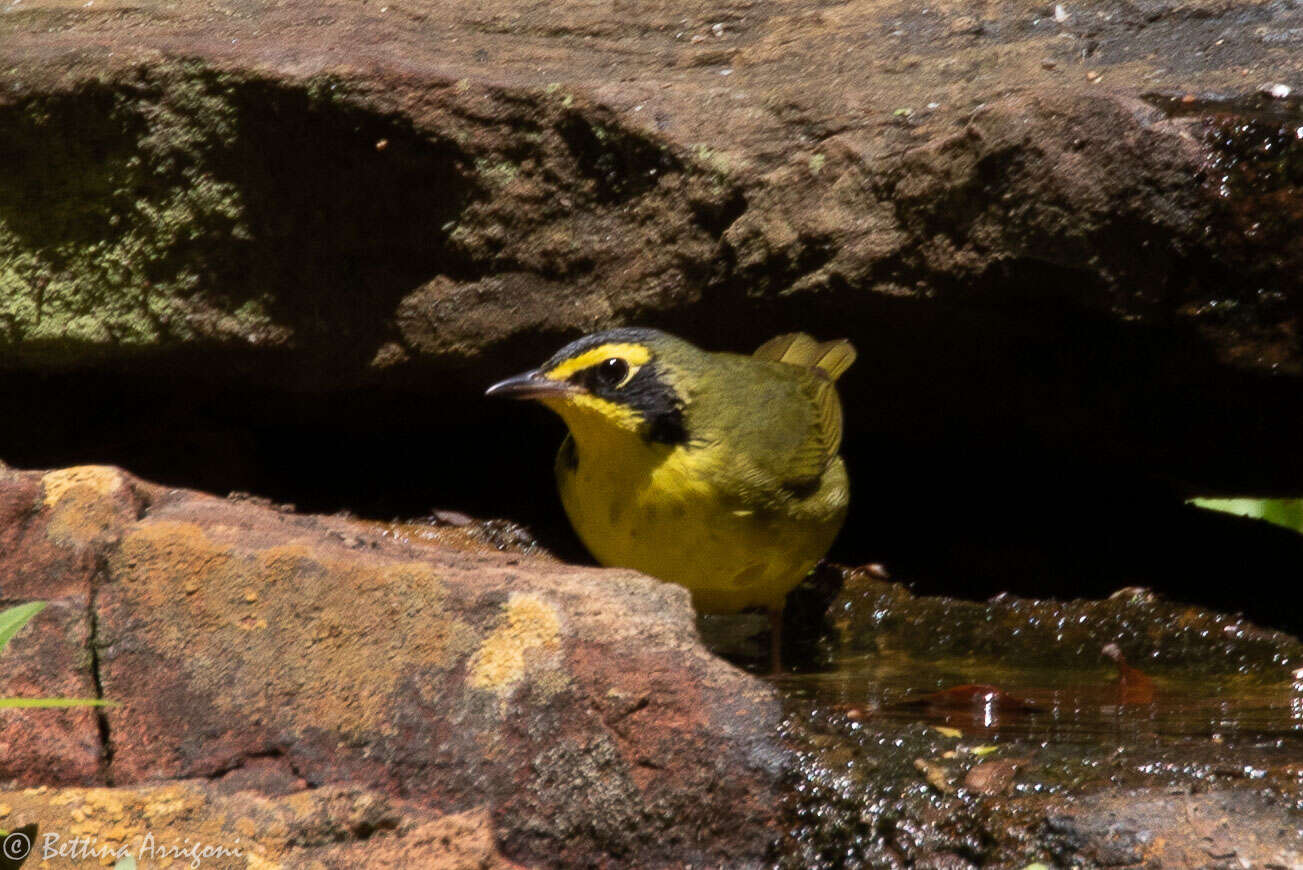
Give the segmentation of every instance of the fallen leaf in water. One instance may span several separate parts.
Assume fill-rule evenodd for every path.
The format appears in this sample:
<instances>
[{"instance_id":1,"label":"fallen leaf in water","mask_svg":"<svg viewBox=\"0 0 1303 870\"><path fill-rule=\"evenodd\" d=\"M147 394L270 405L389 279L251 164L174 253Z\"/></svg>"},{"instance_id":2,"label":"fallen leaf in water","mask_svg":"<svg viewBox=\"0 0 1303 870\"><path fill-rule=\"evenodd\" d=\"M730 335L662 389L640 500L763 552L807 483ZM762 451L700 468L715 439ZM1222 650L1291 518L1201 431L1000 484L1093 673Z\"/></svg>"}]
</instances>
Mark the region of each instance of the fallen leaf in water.
<instances>
[{"instance_id":1,"label":"fallen leaf in water","mask_svg":"<svg viewBox=\"0 0 1303 870\"><path fill-rule=\"evenodd\" d=\"M944 726L933 726L934 730L942 736L950 738L958 738L962 737L962 731L955 728Z\"/></svg>"},{"instance_id":2,"label":"fallen leaf in water","mask_svg":"<svg viewBox=\"0 0 1303 870\"><path fill-rule=\"evenodd\" d=\"M1144 705L1153 703L1155 691L1152 678L1127 663L1119 647L1112 642L1102 648L1102 654L1114 661L1119 673L1119 700L1121 704Z\"/></svg>"},{"instance_id":3,"label":"fallen leaf in water","mask_svg":"<svg viewBox=\"0 0 1303 870\"><path fill-rule=\"evenodd\" d=\"M943 793L950 793L953 789L947 770L941 765L933 764L921 758L916 758L913 765L923 774L926 781L934 788Z\"/></svg>"}]
</instances>

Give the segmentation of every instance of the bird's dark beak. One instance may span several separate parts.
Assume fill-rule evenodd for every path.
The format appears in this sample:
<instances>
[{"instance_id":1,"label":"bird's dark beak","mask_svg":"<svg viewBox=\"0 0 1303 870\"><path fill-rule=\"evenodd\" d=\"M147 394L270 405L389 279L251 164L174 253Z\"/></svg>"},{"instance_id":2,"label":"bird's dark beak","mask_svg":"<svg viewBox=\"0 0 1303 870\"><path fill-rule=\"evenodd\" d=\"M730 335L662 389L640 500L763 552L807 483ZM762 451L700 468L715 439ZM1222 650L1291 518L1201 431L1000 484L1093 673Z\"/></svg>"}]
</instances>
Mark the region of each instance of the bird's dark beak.
<instances>
[{"instance_id":1,"label":"bird's dark beak","mask_svg":"<svg viewBox=\"0 0 1303 870\"><path fill-rule=\"evenodd\" d=\"M502 397L516 399L533 399L564 396L575 391L575 387L567 382L549 379L537 370L532 370L495 383L484 392L486 397Z\"/></svg>"}]
</instances>

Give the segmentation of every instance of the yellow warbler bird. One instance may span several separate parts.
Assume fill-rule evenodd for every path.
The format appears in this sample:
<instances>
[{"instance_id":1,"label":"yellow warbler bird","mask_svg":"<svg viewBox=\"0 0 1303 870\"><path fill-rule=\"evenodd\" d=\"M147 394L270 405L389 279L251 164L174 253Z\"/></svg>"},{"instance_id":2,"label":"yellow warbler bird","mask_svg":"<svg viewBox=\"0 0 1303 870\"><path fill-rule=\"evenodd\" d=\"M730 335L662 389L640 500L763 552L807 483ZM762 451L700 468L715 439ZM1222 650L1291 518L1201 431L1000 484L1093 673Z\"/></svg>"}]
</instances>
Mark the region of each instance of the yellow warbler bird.
<instances>
[{"instance_id":1,"label":"yellow warbler bird","mask_svg":"<svg viewBox=\"0 0 1303 870\"><path fill-rule=\"evenodd\" d=\"M774 662L777 667L781 616L786 596L827 552L844 521L848 503L848 477L840 455L842 412L834 382L855 360L855 349L845 339L821 343L802 333L778 336L749 356L705 351L679 338L653 329L625 328L591 334L569 344L538 368L492 385L486 395L538 400L559 414L570 429L554 464L562 503L575 530L592 555L604 565L632 568L688 588L699 612L720 613L760 606L770 613Z\"/></svg>"}]
</instances>

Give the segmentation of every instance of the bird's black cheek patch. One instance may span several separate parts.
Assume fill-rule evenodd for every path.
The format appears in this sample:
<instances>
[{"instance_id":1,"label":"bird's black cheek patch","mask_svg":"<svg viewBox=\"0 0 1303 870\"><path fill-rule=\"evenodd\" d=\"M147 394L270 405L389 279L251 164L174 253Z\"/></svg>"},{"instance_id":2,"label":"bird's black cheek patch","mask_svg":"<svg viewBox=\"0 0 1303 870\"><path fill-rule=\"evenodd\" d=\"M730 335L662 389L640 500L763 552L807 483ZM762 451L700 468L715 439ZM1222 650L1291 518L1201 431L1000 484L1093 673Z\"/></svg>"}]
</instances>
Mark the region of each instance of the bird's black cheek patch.
<instances>
[{"instance_id":1,"label":"bird's black cheek patch","mask_svg":"<svg viewBox=\"0 0 1303 870\"><path fill-rule=\"evenodd\" d=\"M639 412L645 422L644 438L649 442L671 445L686 444L690 439L684 423L682 400L672 386L665 381L660 370L653 361L642 366L625 386L616 391L625 403Z\"/></svg>"},{"instance_id":2,"label":"bird's black cheek patch","mask_svg":"<svg viewBox=\"0 0 1303 870\"><path fill-rule=\"evenodd\" d=\"M672 413L659 416L650 420L645 438L650 442L671 445L678 445L687 443L689 439L687 432L683 425L681 412L676 409Z\"/></svg>"}]
</instances>

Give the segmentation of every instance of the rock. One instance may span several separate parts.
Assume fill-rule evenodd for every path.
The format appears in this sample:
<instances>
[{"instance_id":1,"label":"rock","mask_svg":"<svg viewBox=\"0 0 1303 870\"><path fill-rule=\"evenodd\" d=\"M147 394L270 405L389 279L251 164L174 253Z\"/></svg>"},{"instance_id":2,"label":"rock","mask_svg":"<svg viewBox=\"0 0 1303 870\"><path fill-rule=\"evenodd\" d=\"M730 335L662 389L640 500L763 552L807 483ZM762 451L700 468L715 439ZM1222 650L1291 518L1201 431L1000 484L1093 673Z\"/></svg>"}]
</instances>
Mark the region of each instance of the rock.
<instances>
[{"instance_id":1,"label":"rock","mask_svg":"<svg viewBox=\"0 0 1303 870\"><path fill-rule=\"evenodd\" d=\"M1303 642L1286 633L1264 629L1235 614L1218 613L1180 602L1166 600L1150 595L1100 600L1032 600L1004 594L984 603L913 594L899 583L881 580L866 572L851 571L828 611L837 649L849 656L894 652L925 662L981 655L995 661L1057 669L1124 661L1144 662L1147 670L1167 668L1188 680L1193 673L1205 678L1263 672L1280 678L1282 669L1303 660ZM1127 665L1130 679L1121 679L1119 686L1125 695L1150 678Z\"/></svg>"},{"instance_id":2,"label":"rock","mask_svg":"<svg viewBox=\"0 0 1303 870\"><path fill-rule=\"evenodd\" d=\"M55 782L80 785L103 783L103 749L97 713L89 708L22 710L5 712L0 720L0 782ZM91 648L91 623L85 601L57 597L12 640L0 660L0 697L57 697L96 698L92 671L85 665ZM6 598L10 587L0 581L0 600Z\"/></svg>"},{"instance_id":3,"label":"rock","mask_svg":"<svg viewBox=\"0 0 1303 870\"><path fill-rule=\"evenodd\" d=\"M1262 272L1263 250L1231 246L1217 183L1200 184L1217 152L1201 116L1170 117L1141 101L1145 95L1244 92L1293 68L1300 11L1273 7L1254 20L1181 2L1150 17L1090 1L1047 15L1010 7L978 20L961 4L934 5L907 16L870 1L790 11L749 3L743 21L714 22L643 7L637 16L559 2L540 15L497 1L470 13L444 0L411 0L402 16L348 6L325 16L301 0L245 18L184 1L174 13L105 3L71 12L55 0L30 0L5 14L0 152L9 166L43 166L0 185L0 228L8 352L27 367L132 359L142 348L174 354L184 372L333 389L370 381L409 386L413 356L445 372L494 352L482 375L517 369L544 344L538 332L565 333L644 318L683 324L752 346L787 319L789 294L803 300L807 328L852 326L867 342L889 341L896 329L881 320L906 299L925 317L978 317L993 337L1018 334L995 310L1005 308L1048 336L1065 305L1112 323L1167 328L1242 368L1303 372L1303 357L1291 340L1298 290L1287 260ZM284 349L284 367L251 366L265 348ZM1186 369L1194 361L1172 349L1155 349L1161 362ZM230 369L181 350L215 345ZM1280 177L1283 198L1294 203L1298 178ZM1184 52L1201 39L1216 40L1219 52ZM1258 297L1265 280L1286 302ZM1111 90L1085 83L1086 64Z\"/></svg>"},{"instance_id":4,"label":"rock","mask_svg":"<svg viewBox=\"0 0 1303 870\"><path fill-rule=\"evenodd\" d=\"M0 13L0 183L0 360L7 421L0 456L35 468L106 456L164 481L373 516L424 515L431 505L537 523L545 547L564 548L548 471L556 421L477 401L488 382L533 364L580 331L632 321L665 326L717 349L745 350L792 327L855 339L864 361L846 377L847 453L859 494L842 546L936 589L1078 595L1133 584L1232 609L1254 607L1276 626L1297 618L1297 541L1191 515L1181 502L1189 493L1295 491L1303 486L1300 294L1303 248L1298 99L1255 94L1257 83L1296 85L1303 11L1291 4L1120 4L1095 0L1053 5L743 3L702 15L678 5L490 2L243 6L23 0ZM8 475L0 493L0 598L53 598L47 622L29 628L24 690L90 691L96 673L125 706L107 714L103 763L87 711L52 714L49 764L8 763L21 781L53 771L68 782L212 779L274 799L341 786L412 802L414 825L492 826L493 847L469 861L587 860L622 842L630 861L750 856L773 796L768 695L718 714L756 686L691 655L688 635L652 633L652 659L615 660L625 640L597 643L601 615L576 603L598 593L612 612L662 625L625 578L594 594L586 572L523 559L516 527L483 530L507 555L389 531L176 495L100 470L55 477L47 505L39 475ZM900 638L961 651L970 639L1016 657L1021 641L974 632L988 606L934 601L893 614L844 630L869 644L897 622ZM1223 646L1194 640L1236 625L1195 609L1164 654L1234 668L1285 642L1246 629ZM1072 631L1063 658L1125 637L1129 627L1187 615L1179 604L1136 610L1105 606L1099 631ZM742 771L747 796L720 835L688 833L727 782L719 766ZM1017 604L995 609L1002 625L1045 637L1047 620L1083 614L1075 605ZM695 735L703 717L721 723L734 755L694 736L680 766L657 770L671 750L640 730ZM978 822L931 850L934 863L960 867L984 848ZM853 831L891 816L830 787ZM352 638L387 684L344 665ZM929 804L930 822L964 827L972 815ZM400 567L433 556L439 588ZM981 504L939 508L937 493L980 493ZM477 744L450 714L482 724L491 738ZM533 801L578 805L569 816ZM656 607L680 614L672 591Z\"/></svg>"},{"instance_id":5,"label":"rock","mask_svg":"<svg viewBox=\"0 0 1303 870\"><path fill-rule=\"evenodd\" d=\"M1175 794L1153 791L1113 795L1080 801L1064 814L1050 814L1046 820L1047 840L1057 860L1066 864L1081 862L1096 866L1139 864L1146 866L1196 866L1283 867L1296 866L1303 858L1303 838L1290 820L1293 815L1269 797L1243 791L1214 791L1205 793ZM1276 836L1261 836L1254 832L1272 831Z\"/></svg>"},{"instance_id":6,"label":"rock","mask_svg":"<svg viewBox=\"0 0 1303 870\"><path fill-rule=\"evenodd\" d=\"M339 868L420 866L448 870L507 870L521 866L505 858L495 846L491 815L484 809L441 815L412 802L357 788L330 786L270 797L255 790L228 791L220 783L192 780L126 787L0 790L0 802L10 810L8 816L39 824L30 861L64 860L71 866L111 855L107 862L131 856L141 867L166 861L210 867L267 870L283 867Z\"/></svg>"},{"instance_id":7,"label":"rock","mask_svg":"<svg viewBox=\"0 0 1303 870\"><path fill-rule=\"evenodd\" d=\"M38 662L41 690L101 691L117 705L105 711L101 747L93 714L31 713L0 720L0 738L21 755L6 754L6 775L24 785L108 782L120 787L200 779L203 793L252 791L284 802L325 800L332 787L403 803L418 821L349 821L352 830L411 830L417 839L391 843L393 859L442 837L469 838L531 866L619 859L633 863L755 861L765 854L786 754L777 738L778 706L770 689L710 655L698 641L685 591L629 572L601 572L498 551L457 530L443 527L441 542L395 538L389 528L347 519L297 516L249 501L231 501L145 483L113 468L87 467L45 473L7 471L0 481L0 502L26 508L25 534L5 556L26 566L22 598L61 593L78 605L62 623L40 620L41 637L18 637L15 647ZM64 563L81 561L97 568L77 581L60 572ZM30 690L28 680L8 676L0 691ZM40 584L43 559L49 562L51 586ZM340 840L329 831L300 845ZM480 807L478 821L449 821Z\"/></svg>"},{"instance_id":8,"label":"rock","mask_svg":"<svg viewBox=\"0 0 1303 870\"><path fill-rule=\"evenodd\" d=\"M531 325L572 332L656 312L728 322L738 312L706 290L747 289L755 298L816 289L846 298L835 310L865 321L882 310L882 295L974 307L965 284L1015 304L1025 291L1056 301L1055 276L1101 317L1197 320L1215 343L1234 327L1185 312L1186 303L1238 293L1197 271L1219 243L1202 232L1215 210L1215 191L1190 184L1209 155L1197 124L1169 120L1136 102L1146 94L1252 92L1244 77L1279 91L1295 66L1299 10L1273 7L1252 18L1187 3L1140 15L1092 1L1035 13L935 4L906 16L875 2L781 10L750 2L736 20L713 21L645 7L635 16L569 2L528 13L499 0L470 13L444 0L411 0L402 16L351 6L323 16L302 0L244 18L186 2L170 13L106 3L72 12L54 0L30 0L5 14L5 155L10 166L44 153L43 174L17 175L0 188L11 350L22 359L74 361L217 340L234 359L250 347L292 347L292 373L324 383L388 367L411 352L462 360L518 341L523 352ZM982 116L1030 119L983 168L980 185L955 175L953 226L913 224L892 189L920 150L958 148ZM730 227L741 218L771 227L768 273L744 250L733 263ZM1282 314L1246 296L1237 300L1283 326ZM1100 182L1095 209L1070 207ZM1109 81L1111 93L1083 83L1087 75ZM1034 186L1045 202L1030 202L1020 186ZM1182 51L1207 39L1219 51ZM765 321L735 331L758 337ZM1298 372L1297 348L1285 363Z\"/></svg>"}]
</instances>

